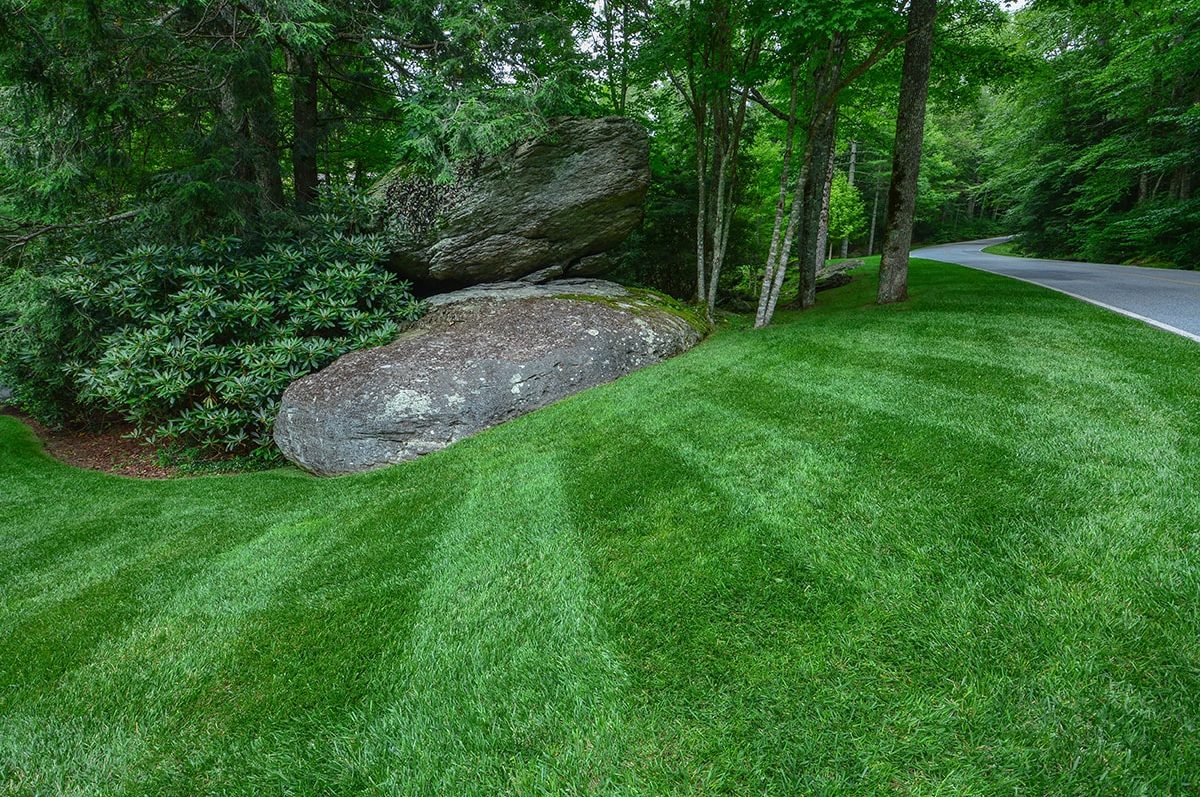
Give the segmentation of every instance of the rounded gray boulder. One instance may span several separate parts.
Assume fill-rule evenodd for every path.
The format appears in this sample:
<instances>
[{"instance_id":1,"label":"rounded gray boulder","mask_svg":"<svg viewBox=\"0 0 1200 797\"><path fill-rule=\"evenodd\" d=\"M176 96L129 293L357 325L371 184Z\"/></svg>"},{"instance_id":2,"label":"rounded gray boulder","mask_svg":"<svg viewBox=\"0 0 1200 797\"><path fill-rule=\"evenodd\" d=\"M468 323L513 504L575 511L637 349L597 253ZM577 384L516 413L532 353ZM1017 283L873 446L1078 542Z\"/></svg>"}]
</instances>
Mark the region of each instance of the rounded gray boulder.
<instances>
[{"instance_id":1,"label":"rounded gray boulder","mask_svg":"<svg viewBox=\"0 0 1200 797\"><path fill-rule=\"evenodd\" d=\"M512 283L479 286L430 299L431 312L389 345L345 355L326 368L293 383L284 394L273 434L284 456L301 467L322 476L371 470L440 449L459 439L679 353L698 343L705 331L702 323L664 297L603 281L575 279L542 284Z\"/></svg>"}]
</instances>

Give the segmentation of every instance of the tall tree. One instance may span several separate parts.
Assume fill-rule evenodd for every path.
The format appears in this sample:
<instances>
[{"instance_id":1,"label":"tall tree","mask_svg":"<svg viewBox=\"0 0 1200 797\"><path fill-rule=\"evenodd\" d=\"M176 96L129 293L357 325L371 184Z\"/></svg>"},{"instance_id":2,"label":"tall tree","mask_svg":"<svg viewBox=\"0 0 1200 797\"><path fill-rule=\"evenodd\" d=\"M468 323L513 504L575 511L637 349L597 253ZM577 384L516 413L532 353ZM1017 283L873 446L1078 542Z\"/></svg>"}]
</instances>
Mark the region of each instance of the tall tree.
<instances>
[{"instance_id":1,"label":"tall tree","mask_svg":"<svg viewBox=\"0 0 1200 797\"><path fill-rule=\"evenodd\" d=\"M176 240L220 233L237 233L294 204L305 208L317 194L319 179L365 179L392 166L398 157L445 172L456 157L499 149L535 130L544 116L591 109L586 57L575 34L591 19L588 0L449 0L435 4L414 0L220 0L202 3L159 0L20 0L0 12L0 117L22 121L23 130L55 130L53 140L33 147L6 124L0 127L0 169L9 199L0 210L0 233L22 250L39 230L82 229L93 221L136 211L153 237Z\"/></svg>"},{"instance_id":2,"label":"tall tree","mask_svg":"<svg viewBox=\"0 0 1200 797\"><path fill-rule=\"evenodd\" d=\"M909 36L905 48L893 154L892 174L879 275L877 301L882 304L906 300L909 253L915 214L916 198L932 52L934 24L937 12L937 0L913 0L909 15Z\"/></svg>"},{"instance_id":3,"label":"tall tree","mask_svg":"<svg viewBox=\"0 0 1200 797\"><path fill-rule=\"evenodd\" d=\"M749 99L763 39L755 24L757 16L749 0L689 0L680 14L669 6L659 9L665 26L661 40L663 69L689 110L693 132L697 202L695 228L696 300L712 316L733 220L733 205L737 163L744 132Z\"/></svg>"},{"instance_id":4,"label":"tall tree","mask_svg":"<svg viewBox=\"0 0 1200 797\"><path fill-rule=\"evenodd\" d=\"M599 38L599 59L602 78L611 110L618 115L625 115L631 83L635 30L640 18L634 7L634 0L599 0L594 26Z\"/></svg>"},{"instance_id":5,"label":"tall tree","mask_svg":"<svg viewBox=\"0 0 1200 797\"><path fill-rule=\"evenodd\" d=\"M838 117L838 108L835 101L814 126L810 135L812 143L811 154L812 163L807 184L799 250L800 279L798 284L797 305L803 309L811 308L815 302L817 273L825 257L825 242L827 234L828 202L836 152L836 133ZM841 67L841 50L838 61L831 66L831 79L836 83Z\"/></svg>"},{"instance_id":6,"label":"tall tree","mask_svg":"<svg viewBox=\"0 0 1200 797\"><path fill-rule=\"evenodd\" d=\"M813 77L807 89L809 103L802 126L794 108L786 113L757 90L751 95L765 110L788 123L788 152L794 132L804 130L804 155L796 166L790 157L784 158L784 174L781 178L773 231L762 281L755 323L756 327L766 326L773 316L788 267L793 242L799 234L801 275L798 304L810 307L815 296L815 273L824 254L817 242L822 238L822 214L827 219L828 163L836 145L836 120L841 92L868 73L904 40L904 32L895 29L896 8L873 4L869 6L844 6L825 23L832 27L814 42L812 29L802 24L809 45L792 51L801 53ZM782 216L790 186L792 196L791 209L785 226ZM858 58L847 67L847 57L852 53ZM795 171L794 181L786 175L789 167ZM901 10L908 4L905 0L898 5Z\"/></svg>"},{"instance_id":7,"label":"tall tree","mask_svg":"<svg viewBox=\"0 0 1200 797\"><path fill-rule=\"evenodd\" d=\"M294 73L292 79L293 129L292 156L293 184L297 207L308 207L316 199L319 179L318 150L320 137L319 96L319 76L317 60L314 53L302 50L291 57L290 62Z\"/></svg>"}]
</instances>

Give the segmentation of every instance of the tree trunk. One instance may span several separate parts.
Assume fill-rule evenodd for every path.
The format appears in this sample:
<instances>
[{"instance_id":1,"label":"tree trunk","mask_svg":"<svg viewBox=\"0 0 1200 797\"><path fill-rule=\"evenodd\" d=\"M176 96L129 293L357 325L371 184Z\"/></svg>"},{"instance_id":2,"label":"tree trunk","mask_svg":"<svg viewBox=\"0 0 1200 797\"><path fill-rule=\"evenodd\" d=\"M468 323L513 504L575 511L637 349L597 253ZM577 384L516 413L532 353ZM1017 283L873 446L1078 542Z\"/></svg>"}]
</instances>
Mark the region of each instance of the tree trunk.
<instances>
[{"instance_id":1,"label":"tree trunk","mask_svg":"<svg viewBox=\"0 0 1200 797\"><path fill-rule=\"evenodd\" d=\"M318 78L316 57L310 53L303 53L293 59L294 75L292 83L293 115L293 140L292 151L293 177L296 206L302 209L311 205L316 199L319 179L317 155L319 134L318 99Z\"/></svg>"},{"instance_id":2,"label":"tree trunk","mask_svg":"<svg viewBox=\"0 0 1200 797\"><path fill-rule=\"evenodd\" d=\"M756 327L762 327L769 323L775 310L786 272L788 259L796 231L801 220L806 186L809 180L811 157L811 142L807 149L801 170L793 196L793 203L786 232L782 246L782 254L769 291L765 309L762 313L761 324L756 320Z\"/></svg>"},{"instance_id":3,"label":"tree trunk","mask_svg":"<svg viewBox=\"0 0 1200 797\"><path fill-rule=\"evenodd\" d=\"M704 300L708 319L712 322L716 297L723 256L723 243L727 240L725 233L727 203L726 198L727 187L730 182L730 167L731 161L729 153L715 152L714 161L719 161L713 212L711 256L710 272L707 279L708 291Z\"/></svg>"},{"instance_id":4,"label":"tree trunk","mask_svg":"<svg viewBox=\"0 0 1200 797\"><path fill-rule=\"evenodd\" d=\"M814 295L813 299L815 303L816 275L824 266L827 259L832 258L832 243L829 239L828 233L829 229L831 189L835 168L835 148L831 145L822 195L817 238L817 242L815 247L818 257L813 266L813 275L812 286Z\"/></svg>"},{"instance_id":5,"label":"tree trunk","mask_svg":"<svg viewBox=\"0 0 1200 797\"><path fill-rule=\"evenodd\" d=\"M251 183L255 180L254 168L249 155L250 150L248 124L230 80L225 80L220 89L220 113L229 127L235 155L233 166L233 176L238 182ZM242 209L248 214L252 214L255 208L247 206Z\"/></svg>"},{"instance_id":6,"label":"tree trunk","mask_svg":"<svg viewBox=\"0 0 1200 797\"><path fill-rule=\"evenodd\" d=\"M737 161L746 115L750 87L746 84L740 93L739 104L735 112L726 143L722 144L720 171L717 183L718 187L712 263L708 281L707 314L710 322L714 315L719 282L734 216L733 191L737 168ZM757 57L758 44L754 42L751 47L748 63Z\"/></svg>"},{"instance_id":7,"label":"tree trunk","mask_svg":"<svg viewBox=\"0 0 1200 797\"><path fill-rule=\"evenodd\" d=\"M235 151L234 176L241 181L255 183L258 188L257 207L247 208L248 213L268 211L284 206L280 162L279 138L269 48L247 45L244 59L233 67L220 87L220 109L229 126Z\"/></svg>"},{"instance_id":8,"label":"tree trunk","mask_svg":"<svg viewBox=\"0 0 1200 797\"><path fill-rule=\"evenodd\" d=\"M705 276L707 269L706 257L707 223L707 175L706 132L703 112L697 112L695 123L696 147L696 172L698 196L697 201L696 240L696 304L704 303L706 296Z\"/></svg>"},{"instance_id":9,"label":"tree trunk","mask_svg":"<svg viewBox=\"0 0 1200 797\"><path fill-rule=\"evenodd\" d=\"M625 115L629 86L629 3L625 0L603 0L601 7L601 28L605 57L605 76L613 112L617 115Z\"/></svg>"},{"instance_id":10,"label":"tree trunk","mask_svg":"<svg viewBox=\"0 0 1200 797\"><path fill-rule=\"evenodd\" d=\"M270 50L265 47L256 47L249 55L246 69L243 75L243 106L247 116L255 175L260 189L260 200L265 209L270 210L284 207L284 197L280 164L279 136Z\"/></svg>"},{"instance_id":11,"label":"tree trunk","mask_svg":"<svg viewBox=\"0 0 1200 797\"><path fill-rule=\"evenodd\" d=\"M815 296L815 291L806 291L806 279L810 287L815 277L813 266L817 258L816 248L822 201L823 183L820 179L830 150L833 146L837 119L837 91L847 47L847 36L837 32L829 40L824 60L816 71L808 133L809 173L802 202L803 211L798 230L799 285L795 302L798 306L807 307L812 303L805 304L806 295Z\"/></svg>"},{"instance_id":12,"label":"tree trunk","mask_svg":"<svg viewBox=\"0 0 1200 797\"><path fill-rule=\"evenodd\" d=\"M854 187L855 183L855 171L857 155L857 142L852 140L850 144L849 165L847 175L847 179L849 187ZM840 255L843 259L848 258L849 248L849 236L842 239Z\"/></svg>"},{"instance_id":13,"label":"tree trunk","mask_svg":"<svg viewBox=\"0 0 1200 797\"><path fill-rule=\"evenodd\" d=\"M879 203L880 183L877 175L875 182L874 189L874 195L870 226L868 247L867 252L868 256L874 254L875 236Z\"/></svg>"},{"instance_id":14,"label":"tree trunk","mask_svg":"<svg viewBox=\"0 0 1200 797\"><path fill-rule=\"evenodd\" d=\"M258 186L257 211L262 212L282 207L284 201L280 161L279 132L275 100L272 64L273 49L271 45L248 37L238 28L236 13L230 6L221 6L217 13L226 26L225 32L237 47L240 57L232 63L220 86L220 110L231 130L235 155L235 177L246 182L254 181Z\"/></svg>"},{"instance_id":15,"label":"tree trunk","mask_svg":"<svg viewBox=\"0 0 1200 797\"><path fill-rule=\"evenodd\" d=\"M795 115L798 97L799 81L799 64L792 67L790 84L788 114L786 129L785 147L781 166L779 191L766 265L764 271L759 302L756 314L756 328L765 325L766 310L770 299L776 269L780 267L782 235L787 204L788 188L791 181L791 164L794 147L796 122ZM799 181L797 190L803 190L803 181ZM782 251L782 256L785 260L788 254Z\"/></svg>"},{"instance_id":16,"label":"tree trunk","mask_svg":"<svg viewBox=\"0 0 1200 797\"><path fill-rule=\"evenodd\" d=\"M831 176L830 171L835 144L837 113L836 106L829 113L814 135L812 162L813 179L809 179L806 194L800 256L800 276L797 303L803 310L815 304L815 277L819 262L823 260L827 233L827 225L828 218L826 197Z\"/></svg>"},{"instance_id":17,"label":"tree trunk","mask_svg":"<svg viewBox=\"0 0 1200 797\"><path fill-rule=\"evenodd\" d=\"M909 252L912 240L918 174L920 165L925 113L932 51L933 27L937 11L936 0L912 0L908 23L909 40L905 46L893 157L892 174L880 267L877 301L882 304L906 300Z\"/></svg>"}]
</instances>

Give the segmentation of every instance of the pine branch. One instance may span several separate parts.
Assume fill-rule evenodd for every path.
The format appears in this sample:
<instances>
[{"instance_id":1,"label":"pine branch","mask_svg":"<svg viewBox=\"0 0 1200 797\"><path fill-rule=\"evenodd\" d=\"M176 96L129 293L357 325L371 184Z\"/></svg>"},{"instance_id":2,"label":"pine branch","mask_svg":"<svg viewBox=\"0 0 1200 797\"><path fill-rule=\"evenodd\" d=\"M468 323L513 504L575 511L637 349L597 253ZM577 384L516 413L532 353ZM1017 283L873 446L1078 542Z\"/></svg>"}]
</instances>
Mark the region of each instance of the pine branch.
<instances>
[{"instance_id":1,"label":"pine branch","mask_svg":"<svg viewBox=\"0 0 1200 797\"><path fill-rule=\"evenodd\" d=\"M79 229L105 225L127 220L135 217L141 213L143 209L134 209L105 217L75 222L62 222L37 226L26 223L19 223L15 225L18 231L2 234L0 236L7 244L3 252L6 256L15 251L23 248L41 236L55 232L71 229Z\"/></svg>"}]
</instances>

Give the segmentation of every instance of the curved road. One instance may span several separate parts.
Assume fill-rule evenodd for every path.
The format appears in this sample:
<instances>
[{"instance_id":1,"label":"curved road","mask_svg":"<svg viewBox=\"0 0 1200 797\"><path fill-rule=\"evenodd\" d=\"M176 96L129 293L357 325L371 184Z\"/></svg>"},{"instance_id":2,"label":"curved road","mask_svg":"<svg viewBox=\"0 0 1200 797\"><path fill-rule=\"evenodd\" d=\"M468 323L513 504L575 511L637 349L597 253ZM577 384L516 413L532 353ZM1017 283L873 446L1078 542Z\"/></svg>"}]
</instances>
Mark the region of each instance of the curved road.
<instances>
[{"instance_id":1,"label":"curved road","mask_svg":"<svg viewBox=\"0 0 1200 797\"><path fill-rule=\"evenodd\" d=\"M913 251L913 256L963 265L1034 283L1142 321L1151 325L1200 342L1200 272L1012 257L982 253L983 248L1009 239L1008 237L928 247Z\"/></svg>"}]
</instances>

